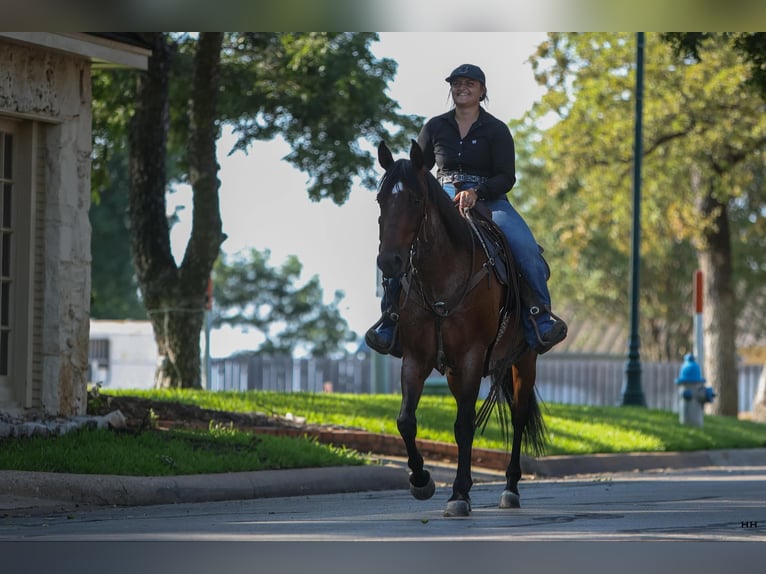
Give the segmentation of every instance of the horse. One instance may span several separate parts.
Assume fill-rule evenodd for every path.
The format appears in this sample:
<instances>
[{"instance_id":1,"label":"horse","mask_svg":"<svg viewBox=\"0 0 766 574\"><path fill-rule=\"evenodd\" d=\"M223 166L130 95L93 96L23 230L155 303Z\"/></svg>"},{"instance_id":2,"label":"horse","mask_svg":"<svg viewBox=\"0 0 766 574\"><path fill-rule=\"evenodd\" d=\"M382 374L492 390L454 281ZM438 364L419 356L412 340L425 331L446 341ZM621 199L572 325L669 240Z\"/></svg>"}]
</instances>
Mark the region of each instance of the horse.
<instances>
[{"instance_id":1,"label":"horse","mask_svg":"<svg viewBox=\"0 0 766 574\"><path fill-rule=\"evenodd\" d=\"M504 284L494 276L489 255L474 231L473 210L461 213L436 179L424 166L423 153L416 141L412 140L409 159L395 159L384 141L378 145L378 162L385 171L379 182L377 200L380 209L378 266L385 277L399 277L402 286L393 316L397 318L397 339L401 353L401 405L396 423L407 452L410 492L418 500L428 500L435 492L435 485L416 443L417 424L416 413L426 379L434 368L446 376L449 388L457 406L454 434L458 452L457 468L451 494L444 512L444 516L469 516L471 511L470 495L472 446L476 429L485 427L494 410L507 445L511 444L511 457L505 474L506 483L499 502L500 508L520 508L518 483L522 475L520 462L522 446L538 455L544 451L546 440L545 425L535 391L537 353L525 342L520 319L521 307L518 284L512 280ZM490 391L478 413L476 407L481 381L484 376L491 376ZM513 270L508 275L519 278ZM508 425L509 412L512 430Z\"/></svg>"}]
</instances>

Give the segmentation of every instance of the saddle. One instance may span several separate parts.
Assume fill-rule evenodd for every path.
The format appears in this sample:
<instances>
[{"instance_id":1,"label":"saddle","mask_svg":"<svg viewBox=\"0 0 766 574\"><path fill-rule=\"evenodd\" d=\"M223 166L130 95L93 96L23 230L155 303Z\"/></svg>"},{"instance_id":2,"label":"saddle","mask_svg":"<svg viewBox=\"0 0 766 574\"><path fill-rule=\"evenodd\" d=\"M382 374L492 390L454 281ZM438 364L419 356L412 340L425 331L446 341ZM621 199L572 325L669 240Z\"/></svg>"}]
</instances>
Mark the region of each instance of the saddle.
<instances>
[{"instance_id":1,"label":"saddle","mask_svg":"<svg viewBox=\"0 0 766 574\"><path fill-rule=\"evenodd\" d=\"M477 202L470 212L473 223L472 227L480 242L497 279L502 285L514 287L516 283L510 273L511 268L516 272L512 254L505 235L492 220L490 210L481 202Z\"/></svg>"},{"instance_id":2,"label":"saddle","mask_svg":"<svg viewBox=\"0 0 766 574\"><path fill-rule=\"evenodd\" d=\"M493 268L498 279L503 285L509 285L511 279L510 270L518 272L513 261L513 256L504 233L500 229L491 219L491 213L484 203L479 202L471 209L471 214L476 216L479 224L475 226L475 230L479 235L479 240L485 248L485 252L490 261L494 260ZM544 256L544 248L538 244L538 248L546 270L546 280L550 279L551 273L550 266Z\"/></svg>"},{"instance_id":3,"label":"saddle","mask_svg":"<svg viewBox=\"0 0 766 574\"><path fill-rule=\"evenodd\" d=\"M491 212L483 203L479 202L469 212L467 216L469 223L477 236L483 248L496 277L501 284L507 287L506 296L501 315L503 317L514 308L513 303L514 293L518 295L519 301L524 308L529 309L533 319L544 307L516 265L504 233L491 219ZM549 264L543 255L544 251L543 247L538 244L538 248L545 267L546 281L550 278L551 272ZM537 308L537 313L531 310Z\"/></svg>"}]
</instances>

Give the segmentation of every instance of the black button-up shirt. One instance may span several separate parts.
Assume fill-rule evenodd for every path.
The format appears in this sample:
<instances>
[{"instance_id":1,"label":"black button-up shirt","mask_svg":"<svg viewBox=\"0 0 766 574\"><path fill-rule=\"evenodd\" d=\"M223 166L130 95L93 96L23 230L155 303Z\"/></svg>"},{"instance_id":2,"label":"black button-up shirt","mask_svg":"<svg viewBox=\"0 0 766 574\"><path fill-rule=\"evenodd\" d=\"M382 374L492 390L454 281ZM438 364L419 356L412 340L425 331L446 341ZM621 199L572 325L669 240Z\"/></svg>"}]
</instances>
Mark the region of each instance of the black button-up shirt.
<instances>
[{"instance_id":1,"label":"black button-up shirt","mask_svg":"<svg viewBox=\"0 0 766 574\"><path fill-rule=\"evenodd\" d=\"M507 194L516 182L515 171L515 150L513 138L507 125L480 107L479 116L464 138L461 138L454 110L432 118L426 122L418 137L418 142L424 153L425 167L430 170L437 165L437 177L448 172L459 172L489 178L477 187L477 193L480 199L498 199Z\"/></svg>"}]
</instances>

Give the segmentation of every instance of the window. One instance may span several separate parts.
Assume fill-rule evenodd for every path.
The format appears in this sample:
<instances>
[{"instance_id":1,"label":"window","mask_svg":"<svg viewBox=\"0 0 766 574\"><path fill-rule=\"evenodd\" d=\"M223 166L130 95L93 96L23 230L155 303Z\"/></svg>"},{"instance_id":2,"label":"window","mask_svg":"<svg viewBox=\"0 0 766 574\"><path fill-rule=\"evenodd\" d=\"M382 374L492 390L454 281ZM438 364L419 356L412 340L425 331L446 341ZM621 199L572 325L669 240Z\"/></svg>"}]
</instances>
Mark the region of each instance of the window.
<instances>
[{"instance_id":1,"label":"window","mask_svg":"<svg viewBox=\"0 0 766 574\"><path fill-rule=\"evenodd\" d=\"M12 247L14 223L13 212L13 198L14 184L13 175L14 143L13 134L0 130L0 381L9 375L11 355L11 312L13 308L12 293L12 261L13 251Z\"/></svg>"}]
</instances>

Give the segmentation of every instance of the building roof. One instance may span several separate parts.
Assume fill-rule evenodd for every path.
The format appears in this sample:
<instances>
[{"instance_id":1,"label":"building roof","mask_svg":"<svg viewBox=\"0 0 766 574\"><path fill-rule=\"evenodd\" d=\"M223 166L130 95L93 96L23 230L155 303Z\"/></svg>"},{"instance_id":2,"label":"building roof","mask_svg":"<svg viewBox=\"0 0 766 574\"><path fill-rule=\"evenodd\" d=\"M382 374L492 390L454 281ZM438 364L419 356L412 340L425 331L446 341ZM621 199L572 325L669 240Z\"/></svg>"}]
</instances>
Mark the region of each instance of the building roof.
<instances>
[{"instance_id":1,"label":"building roof","mask_svg":"<svg viewBox=\"0 0 766 574\"><path fill-rule=\"evenodd\" d=\"M139 33L79 33L23 32L0 32L0 38L4 38L27 44L38 46L87 58L96 66L124 66L144 70L148 68L148 59L151 54L151 47Z\"/></svg>"},{"instance_id":2,"label":"building roof","mask_svg":"<svg viewBox=\"0 0 766 574\"><path fill-rule=\"evenodd\" d=\"M152 44L147 38L146 33L130 32L91 32L86 35L102 38L121 43L130 45L152 51Z\"/></svg>"}]
</instances>

